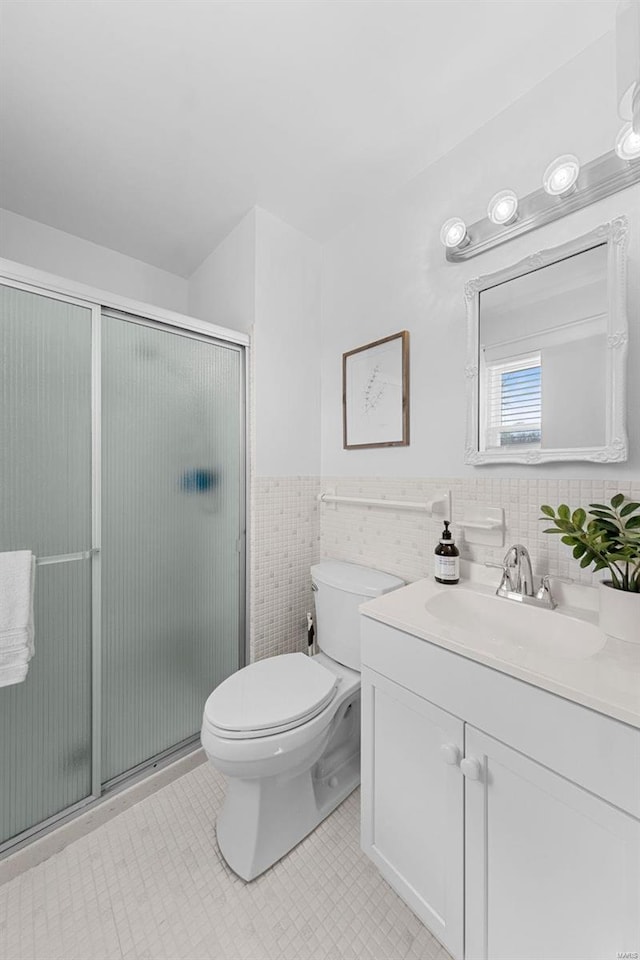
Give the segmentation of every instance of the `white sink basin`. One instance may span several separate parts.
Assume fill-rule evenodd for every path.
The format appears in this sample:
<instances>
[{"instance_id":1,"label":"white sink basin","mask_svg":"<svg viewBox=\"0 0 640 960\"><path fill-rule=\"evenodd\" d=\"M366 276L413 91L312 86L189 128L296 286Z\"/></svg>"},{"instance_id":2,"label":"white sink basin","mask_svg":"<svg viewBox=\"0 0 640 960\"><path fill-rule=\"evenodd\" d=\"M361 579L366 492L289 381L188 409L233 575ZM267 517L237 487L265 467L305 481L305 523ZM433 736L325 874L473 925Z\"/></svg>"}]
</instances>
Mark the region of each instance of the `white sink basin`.
<instances>
[{"instance_id":1,"label":"white sink basin","mask_svg":"<svg viewBox=\"0 0 640 960\"><path fill-rule=\"evenodd\" d=\"M590 658L603 648L607 638L592 624L559 611L540 608L504 598L452 587L450 592L439 592L427 600L425 606L428 613L453 630L461 630L493 648L511 649L514 653L526 649L562 659L582 660Z\"/></svg>"},{"instance_id":2,"label":"white sink basin","mask_svg":"<svg viewBox=\"0 0 640 960\"><path fill-rule=\"evenodd\" d=\"M598 591L593 587L575 584L555 588L560 607L552 610L495 596L495 584L488 583L485 568L469 562L459 585L441 586L432 578L426 578L368 601L360 608L363 615L411 636L617 719L640 729L640 644L626 643L604 635L598 628ZM382 636L374 631L375 643L383 643ZM417 669L417 661L411 661L411 669Z\"/></svg>"}]
</instances>

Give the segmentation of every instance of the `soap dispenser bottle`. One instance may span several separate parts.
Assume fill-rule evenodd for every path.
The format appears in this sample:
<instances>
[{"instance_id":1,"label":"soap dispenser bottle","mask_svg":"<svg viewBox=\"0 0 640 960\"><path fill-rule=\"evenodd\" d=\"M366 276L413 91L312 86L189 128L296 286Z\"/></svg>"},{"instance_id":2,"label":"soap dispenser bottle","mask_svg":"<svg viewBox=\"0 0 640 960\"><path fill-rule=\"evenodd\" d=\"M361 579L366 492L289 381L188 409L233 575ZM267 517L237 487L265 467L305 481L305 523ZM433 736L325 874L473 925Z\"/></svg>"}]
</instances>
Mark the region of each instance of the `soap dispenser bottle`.
<instances>
[{"instance_id":1,"label":"soap dispenser bottle","mask_svg":"<svg viewBox=\"0 0 640 960\"><path fill-rule=\"evenodd\" d=\"M438 545L435 550L435 578L438 583L447 584L457 584L459 581L459 552L452 538L452 535L449 529L450 521L444 521L444 530Z\"/></svg>"}]
</instances>

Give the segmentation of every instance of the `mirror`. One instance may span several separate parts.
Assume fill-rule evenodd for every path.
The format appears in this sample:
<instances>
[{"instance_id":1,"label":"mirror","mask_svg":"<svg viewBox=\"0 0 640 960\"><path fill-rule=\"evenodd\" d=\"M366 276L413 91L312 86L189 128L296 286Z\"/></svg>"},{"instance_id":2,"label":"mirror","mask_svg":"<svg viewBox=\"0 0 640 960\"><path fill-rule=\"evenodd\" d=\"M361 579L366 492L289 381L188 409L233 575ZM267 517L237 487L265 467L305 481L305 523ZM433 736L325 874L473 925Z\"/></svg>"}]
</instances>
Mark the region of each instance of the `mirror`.
<instances>
[{"instance_id":1,"label":"mirror","mask_svg":"<svg viewBox=\"0 0 640 960\"><path fill-rule=\"evenodd\" d=\"M468 420L465 462L475 464L498 462L536 463L555 460L621 461L627 458L624 399L628 334L625 306L625 272L626 218L620 218L576 240L532 256L504 270L470 281L465 288L468 311L468 348L466 372L468 381Z\"/></svg>"}]
</instances>

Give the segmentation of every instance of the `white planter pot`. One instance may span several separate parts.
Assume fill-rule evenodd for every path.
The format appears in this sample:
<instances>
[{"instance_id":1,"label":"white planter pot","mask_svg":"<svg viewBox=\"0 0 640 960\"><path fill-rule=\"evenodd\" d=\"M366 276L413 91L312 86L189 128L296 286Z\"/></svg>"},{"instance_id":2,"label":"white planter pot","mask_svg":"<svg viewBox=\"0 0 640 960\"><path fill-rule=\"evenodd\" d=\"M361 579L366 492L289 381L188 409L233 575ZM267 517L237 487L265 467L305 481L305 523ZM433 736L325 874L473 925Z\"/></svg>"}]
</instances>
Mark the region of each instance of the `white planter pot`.
<instances>
[{"instance_id":1,"label":"white planter pot","mask_svg":"<svg viewBox=\"0 0 640 960\"><path fill-rule=\"evenodd\" d=\"M640 643L640 593L634 593L615 589L606 582L600 582L599 593L599 625L602 632L610 636L627 641Z\"/></svg>"}]
</instances>

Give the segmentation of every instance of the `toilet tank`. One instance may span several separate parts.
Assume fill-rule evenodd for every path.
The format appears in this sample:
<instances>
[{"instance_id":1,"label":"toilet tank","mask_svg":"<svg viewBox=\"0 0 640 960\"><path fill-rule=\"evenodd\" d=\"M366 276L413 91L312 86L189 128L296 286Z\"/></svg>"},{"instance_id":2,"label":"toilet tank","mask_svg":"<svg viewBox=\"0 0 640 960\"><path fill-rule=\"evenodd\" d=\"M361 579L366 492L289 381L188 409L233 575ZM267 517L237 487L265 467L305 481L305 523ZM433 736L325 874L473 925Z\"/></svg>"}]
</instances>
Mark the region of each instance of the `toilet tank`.
<instances>
[{"instance_id":1,"label":"toilet tank","mask_svg":"<svg viewBox=\"0 0 640 960\"><path fill-rule=\"evenodd\" d=\"M315 598L317 642L320 649L334 660L354 670L361 670L359 606L366 601L404 585L404 581L394 576L359 565L337 561L327 560L311 566L311 575Z\"/></svg>"}]
</instances>

